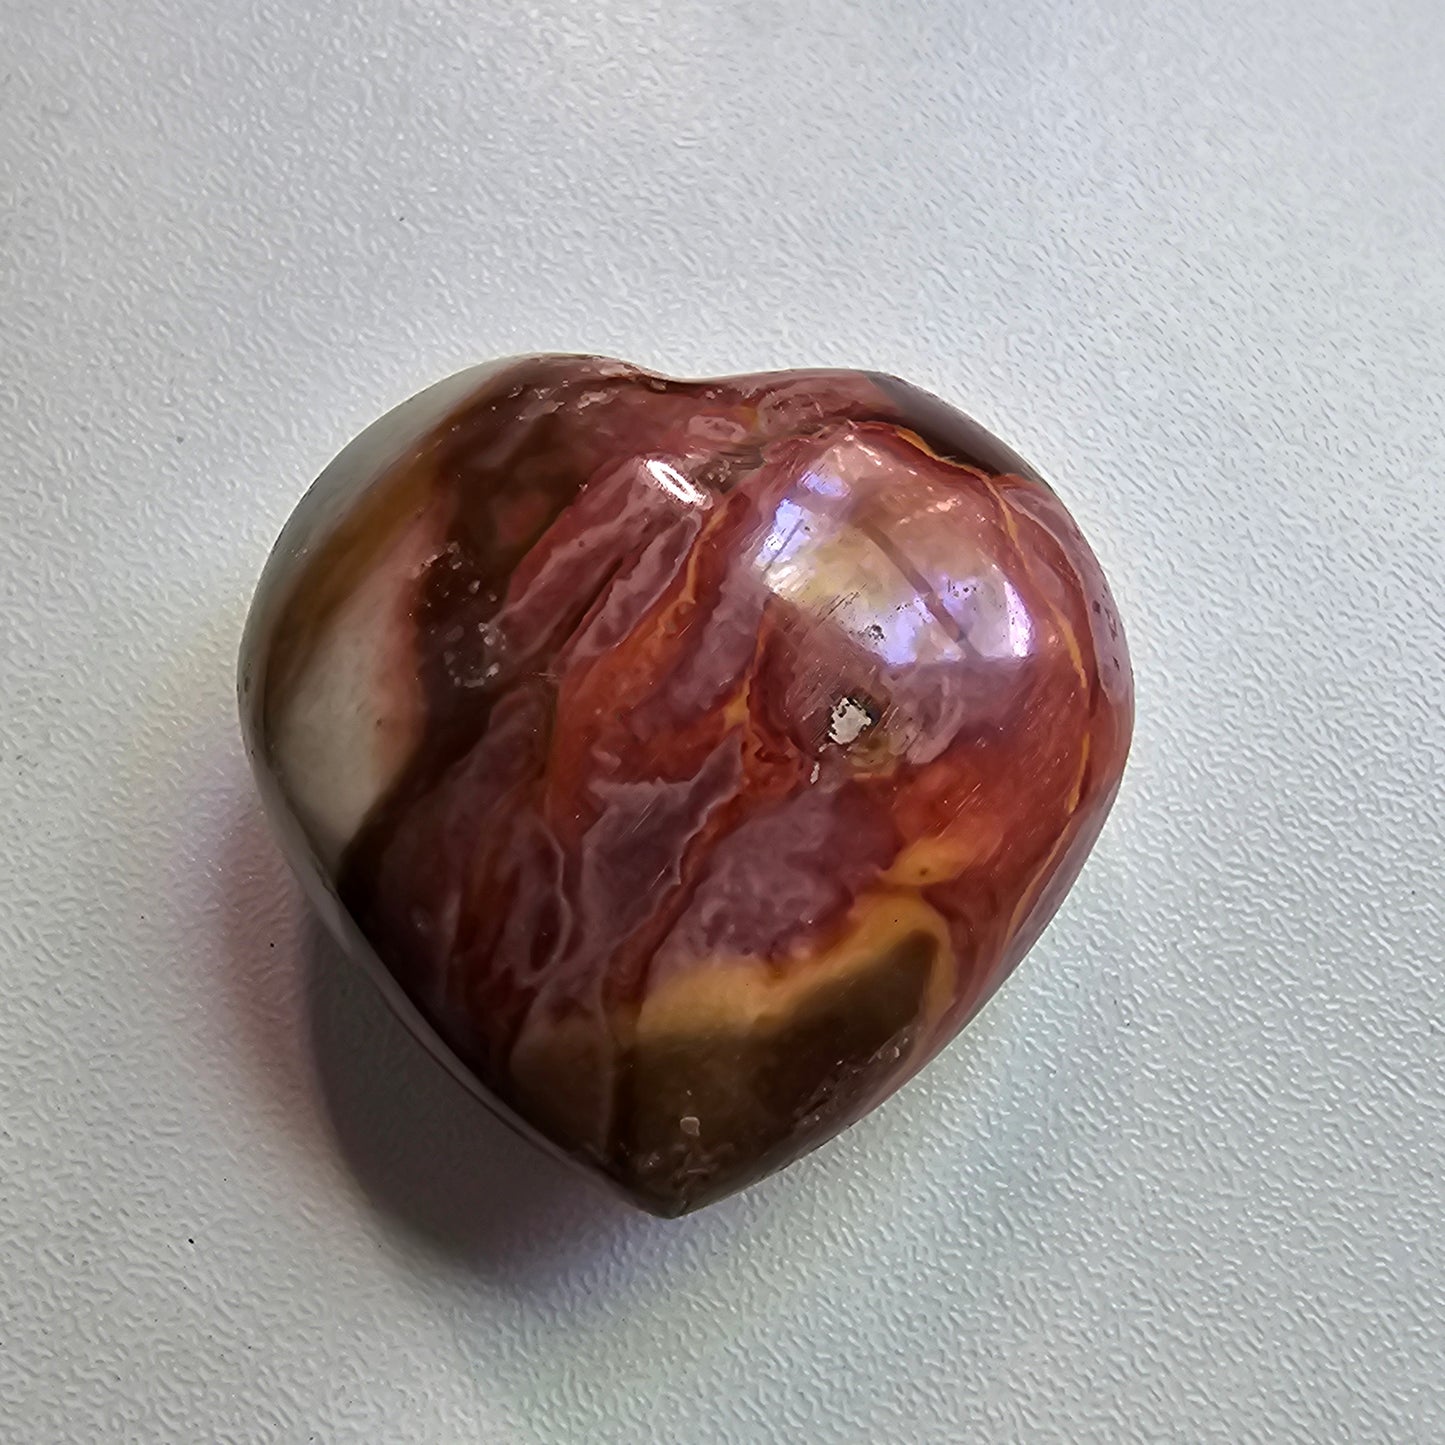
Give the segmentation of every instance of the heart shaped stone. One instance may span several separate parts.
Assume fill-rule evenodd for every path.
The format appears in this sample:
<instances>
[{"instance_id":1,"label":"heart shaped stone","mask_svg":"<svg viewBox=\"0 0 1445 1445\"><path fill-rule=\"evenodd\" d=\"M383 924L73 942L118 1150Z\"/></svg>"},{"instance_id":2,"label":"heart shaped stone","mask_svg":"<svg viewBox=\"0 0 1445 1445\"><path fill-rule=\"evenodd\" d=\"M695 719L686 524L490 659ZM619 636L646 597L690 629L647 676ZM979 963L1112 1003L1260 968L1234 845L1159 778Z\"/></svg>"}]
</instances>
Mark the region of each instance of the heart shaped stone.
<instances>
[{"instance_id":1,"label":"heart shaped stone","mask_svg":"<svg viewBox=\"0 0 1445 1445\"><path fill-rule=\"evenodd\" d=\"M1123 636L1101 569L1060 500L1030 467L974 422L911 385L874 373L817 370L684 383L601 358L538 356L463 373L403 405L344 450L297 508L270 557L247 626L240 669L244 731L268 811L311 895L349 951L369 965L411 1028L476 1094L539 1141L594 1170L647 1210L674 1216L742 1187L815 1147L892 1093L957 1033L1035 941L1078 873L1118 788L1132 731L1132 680Z\"/></svg>"}]
</instances>

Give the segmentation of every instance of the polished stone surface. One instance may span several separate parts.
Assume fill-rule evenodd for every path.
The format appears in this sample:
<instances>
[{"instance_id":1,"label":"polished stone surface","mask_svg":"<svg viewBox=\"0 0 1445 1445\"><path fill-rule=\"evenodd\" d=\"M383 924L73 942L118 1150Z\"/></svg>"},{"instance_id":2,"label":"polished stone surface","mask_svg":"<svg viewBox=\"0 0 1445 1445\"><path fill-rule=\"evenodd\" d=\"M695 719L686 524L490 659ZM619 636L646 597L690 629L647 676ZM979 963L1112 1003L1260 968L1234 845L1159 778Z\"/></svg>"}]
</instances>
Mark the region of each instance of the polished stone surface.
<instances>
[{"instance_id":1,"label":"polished stone surface","mask_svg":"<svg viewBox=\"0 0 1445 1445\"><path fill-rule=\"evenodd\" d=\"M242 657L243 716L270 812L331 924L360 955L380 959L395 1004L466 1081L530 1131L660 1214L685 1213L792 1161L890 1095L956 1034L1035 941L1079 872L1119 786L1132 726L1132 683L1123 634L1099 566L1060 500L1024 462L962 414L897 379L860 372L797 372L684 383L598 358L533 357L461 375L388 417L339 458L287 524L259 590Z\"/></svg>"}]
</instances>

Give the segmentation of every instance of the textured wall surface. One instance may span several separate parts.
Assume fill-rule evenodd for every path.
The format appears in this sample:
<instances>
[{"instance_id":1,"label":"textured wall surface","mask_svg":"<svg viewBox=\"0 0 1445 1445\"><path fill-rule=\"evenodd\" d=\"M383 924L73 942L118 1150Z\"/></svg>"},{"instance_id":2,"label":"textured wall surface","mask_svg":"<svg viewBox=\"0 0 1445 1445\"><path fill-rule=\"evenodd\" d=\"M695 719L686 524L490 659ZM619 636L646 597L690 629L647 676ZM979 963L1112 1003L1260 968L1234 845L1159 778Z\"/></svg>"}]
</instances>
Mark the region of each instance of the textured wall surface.
<instances>
[{"instance_id":1,"label":"textured wall surface","mask_svg":"<svg viewBox=\"0 0 1445 1445\"><path fill-rule=\"evenodd\" d=\"M1437 1442L1445 1438L1445 622L1445 16L1436 0L1089 0L472 3L461 0L0 0L0 1441L465 1442L720 1445L1002 1442ZM746 1196L674 1225L628 1214L510 1139L440 1073L318 936L261 825L233 719L232 664L249 593L273 536L310 478L351 434L404 395L474 358L534 348L599 349L684 374L827 362L893 369L965 404L1054 477L1107 566L1134 645L1141 719L1126 790L1083 881L1044 940L971 1031L917 1083L841 1141Z\"/></svg>"}]
</instances>

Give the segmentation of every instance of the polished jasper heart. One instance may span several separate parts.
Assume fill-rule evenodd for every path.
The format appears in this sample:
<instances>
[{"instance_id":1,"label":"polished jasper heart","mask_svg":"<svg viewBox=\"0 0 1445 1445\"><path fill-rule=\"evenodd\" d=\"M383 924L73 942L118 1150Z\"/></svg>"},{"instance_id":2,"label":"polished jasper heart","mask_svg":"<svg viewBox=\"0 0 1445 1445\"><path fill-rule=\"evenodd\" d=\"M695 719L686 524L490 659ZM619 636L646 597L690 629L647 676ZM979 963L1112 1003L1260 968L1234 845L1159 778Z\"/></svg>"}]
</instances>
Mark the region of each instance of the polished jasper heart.
<instances>
[{"instance_id":1,"label":"polished jasper heart","mask_svg":"<svg viewBox=\"0 0 1445 1445\"><path fill-rule=\"evenodd\" d=\"M272 818L324 915L424 1041L494 1108L659 1214L681 1214L751 1182L820 1144L893 1092L956 1034L1039 936L1084 862L1121 780L1132 722L1132 682L1123 636L1100 566L1056 495L1024 462L972 421L911 385L876 374L819 370L681 383L608 359L546 356L465 372L391 413L343 453L298 507L267 565L246 630L240 684L247 741Z\"/></svg>"}]
</instances>

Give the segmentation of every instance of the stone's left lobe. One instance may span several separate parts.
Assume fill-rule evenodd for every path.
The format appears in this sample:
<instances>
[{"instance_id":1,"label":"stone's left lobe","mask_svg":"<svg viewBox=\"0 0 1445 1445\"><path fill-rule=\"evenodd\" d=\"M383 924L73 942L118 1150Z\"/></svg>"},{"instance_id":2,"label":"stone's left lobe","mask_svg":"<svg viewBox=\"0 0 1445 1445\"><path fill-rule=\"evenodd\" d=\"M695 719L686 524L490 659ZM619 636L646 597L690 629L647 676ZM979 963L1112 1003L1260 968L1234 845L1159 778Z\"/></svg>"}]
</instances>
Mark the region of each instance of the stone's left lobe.
<instances>
[{"instance_id":1,"label":"stone's left lobe","mask_svg":"<svg viewBox=\"0 0 1445 1445\"><path fill-rule=\"evenodd\" d=\"M890 1094L951 1039L1038 937L1080 869L1119 785L1132 725L1132 683L1122 633L1100 568L1057 497L1017 456L963 415L896 379L858 372L801 372L683 383L596 358L534 357L464 376L410 403L342 455L288 524L262 582L243 648L243 712L261 786L294 859L334 928L362 958L379 960L394 1003L469 1085L520 1126L659 1214L680 1214L745 1185L815 1147Z\"/></svg>"}]
</instances>

